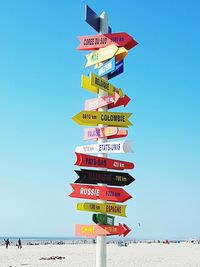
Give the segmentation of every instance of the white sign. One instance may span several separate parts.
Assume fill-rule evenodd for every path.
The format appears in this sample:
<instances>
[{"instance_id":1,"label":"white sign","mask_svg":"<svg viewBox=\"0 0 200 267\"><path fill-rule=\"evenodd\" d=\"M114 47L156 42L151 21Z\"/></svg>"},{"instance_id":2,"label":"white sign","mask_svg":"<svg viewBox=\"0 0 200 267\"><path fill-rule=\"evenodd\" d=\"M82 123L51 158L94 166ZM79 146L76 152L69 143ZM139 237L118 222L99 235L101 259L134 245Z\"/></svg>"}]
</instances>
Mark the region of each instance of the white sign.
<instances>
[{"instance_id":1,"label":"white sign","mask_svg":"<svg viewBox=\"0 0 200 267\"><path fill-rule=\"evenodd\" d=\"M123 140L124 141L114 142L110 142L95 144L87 145L76 147L75 152L80 153L89 153L93 154L98 153L131 153L132 151L131 147L131 143L132 142Z\"/></svg>"}]
</instances>

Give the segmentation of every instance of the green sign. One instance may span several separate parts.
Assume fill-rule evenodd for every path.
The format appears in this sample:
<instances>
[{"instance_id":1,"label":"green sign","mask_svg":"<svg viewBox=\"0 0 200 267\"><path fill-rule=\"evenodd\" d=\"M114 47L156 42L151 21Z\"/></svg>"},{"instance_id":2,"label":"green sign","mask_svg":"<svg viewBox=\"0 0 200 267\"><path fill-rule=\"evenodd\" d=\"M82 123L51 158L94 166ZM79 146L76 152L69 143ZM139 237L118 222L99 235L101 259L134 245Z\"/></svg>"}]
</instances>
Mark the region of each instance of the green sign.
<instances>
[{"instance_id":1,"label":"green sign","mask_svg":"<svg viewBox=\"0 0 200 267\"><path fill-rule=\"evenodd\" d=\"M92 216L93 222L95 222L97 224L109 225L113 226L114 224L114 218L116 217L112 216L103 214L93 214L93 218Z\"/></svg>"}]
</instances>

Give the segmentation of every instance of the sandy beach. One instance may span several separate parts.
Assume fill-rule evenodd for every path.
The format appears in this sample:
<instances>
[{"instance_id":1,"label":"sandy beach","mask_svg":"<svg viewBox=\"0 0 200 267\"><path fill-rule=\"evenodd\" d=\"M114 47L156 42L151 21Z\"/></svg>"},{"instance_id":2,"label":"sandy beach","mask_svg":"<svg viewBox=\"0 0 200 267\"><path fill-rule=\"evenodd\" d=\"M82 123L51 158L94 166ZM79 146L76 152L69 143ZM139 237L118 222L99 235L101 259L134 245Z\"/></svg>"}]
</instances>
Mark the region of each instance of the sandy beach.
<instances>
[{"instance_id":1,"label":"sandy beach","mask_svg":"<svg viewBox=\"0 0 200 267\"><path fill-rule=\"evenodd\" d=\"M185 243L174 244L150 243L152 244L144 243L130 244L126 247L120 247L116 244L107 244L107 266L110 267L181 267L200 267L200 244ZM36 245L32 246L26 245L20 250L15 246L10 246L7 250L4 246L0 246L0 267L19 267L23 266L38 267L47 266L62 267L66 266L75 267L95 267L95 258L96 244L65 244L63 245ZM47 259L53 256L65 257L61 259Z\"/></svg>"}]
</instances>

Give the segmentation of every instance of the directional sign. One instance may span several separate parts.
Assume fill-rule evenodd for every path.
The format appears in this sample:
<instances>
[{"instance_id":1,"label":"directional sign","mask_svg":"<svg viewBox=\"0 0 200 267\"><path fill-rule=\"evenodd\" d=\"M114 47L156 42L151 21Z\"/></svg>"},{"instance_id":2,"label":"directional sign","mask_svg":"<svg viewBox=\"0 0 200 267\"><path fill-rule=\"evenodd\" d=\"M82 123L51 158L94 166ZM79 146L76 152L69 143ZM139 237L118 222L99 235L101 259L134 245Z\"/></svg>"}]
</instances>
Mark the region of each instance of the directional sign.
<instances>
[{"instance_id":1,"label":"directional sign","mask_svg":"<svg viewBox=\"0 0 200 267\"><path fill-rule=\"evenodd\" d=\"M129 185L131 183L135 180L130 174L121 172L116 172L102 171L83 169L79 170L75 170L75 171L79 176L79 177L75 182L75 183L94 184L103 183L108 185L121 186Z\"/></svg>"},{"instance_id":2,"label":"directional sign","mask_svg":"<svg viewBox=\"0 0 200 267\"><path fill-rule=\"evenodd\" d=\"M85 7L85 21L93 28L98 32L100 31L100 18L87 4ZM108 26L108 32L111 33L111 28L112 27Z\"/></svg>"},{"instance_id":3,"label":"directional sign","mask_svg":"<svg viewBox=\"0 0 200 267\"><path fill-rule=\"evenodd\" d=\"M90 154L99 153L131 153L132 151L131 146L131 142L129 141L121 140L123 141L108 142L104 143L100 143L88 145L80 146L76 147L75 152L80 153L92 153Z\"/></svg>"},{"instance_id":4,"label":"directional sign","mask_svg":"<svg viewBox=\"0 0 200 267\"><path fill-rule=\"evenodd\" d=\"M115 55L119 49L118 48L116 45L113 44L98 50L86 55L87 62L85 66L86 67L88 67L94 65L98 63L104 62L104 61L109 59L115 56Z\"/></svg>"},{"instance_id":5,"label":"directional sign","mask_svg":"<svg viewBox=\"0 0 200 267\"><path fill-rule=\"evenodd\" d=\"M118 216L126 217L125 211L126 207L126 205L120 205L113 203L102 203L90 202L86 202L84 203L78 203L77 206L77 210L82 211L98 212L103 213L110 214Z\"/></svg>"},{"instance_id":6,"label":"directional sign","mask_svg":"<svg viewBox=\"0 0 200 267\"><path fill-rule=\"evenodd\" d=\"M113 78L122 73L123 73L124 69L124 61L122 60L118 62L117 61L115 68L115 70L110 72L109 74L108 72L108 80L112 79Z\"/></svg>"},{"instance_id":7,"label":"directional sign","mask_svg":"<svg viewBox=\"0 0 200 267\"><path fill-rule=\"evenodd\" d=\"M80 125L87 126L97 126L98 124L102 124L110 126L127 127L133 124L127 119L133 114L131 113L111 112L107 112L87 111L81 111L73 117L72 118L74 121Z\"/></svg>"},{"instance_id":8,"label":"directional sign","mask_svg":"<svg viewBox=\"0 0 200 267\"><path fill-rule=\"evenodd\" d=\"M115 59L114 57L105 63L99 68L98 67L97 74L100 77L105 75L115 70L116 68L116 64L118 63L115 63Z\"/></svg>"},{"instance_id":9,"label":"directional sign","mask_svg":"<svg viewBox=\"0 0 200 267\"><path fill-rule=\"evenodd\" d=\"M98 50L99 48L103 48L109 45L113 44L117 46L118 47L125 47L126 49L130 49L138 44L131 36L124 32L120 32L118 33L106 34L102 34L90 36L78 36L79 41L80 39L80 44L77 49L82 50Z\"/></svg>"},{"instance_id":10,"label":"directional sign","mask_svg":"<svg viewBox=\"0 0 200 267\"><path fill-rule=\"evenodd\" d=\"M90 82L90 78L84 75L82 75L81 78L81 87L94 93L98 94L99 92L99 88L95 87L97 86L92 86ZM113 88L113 92L112 89L109 93L108 91L108 95L112 95L116 92L117 93L121 96L125 96L124 95L123 91L119 88Z\"/></svg>"},{"instance_id":11,"label":"directional sign","mask_svg":"<svg viewBox=\"0 0 200 267\"><path fill-rule=\"evenodd\" d=\"M117 105L117 103L120 98L119 94L115 93L113 95L107 96L96 98L89 99L85 101L85 110L89 111L92 110L96 110L102 107L109 105L109 104L113 104Z\"/></svg>"},{"instance_id":12,"label":"directional sign","mask_svg":"<svg viewBox=\"0 0 200 267\"><path fill-rule=\"evenodd\" d=\"M131 99L126 95L122 96L124 97L120 97L120 99L115 103L110 104L108 105L108 109L110 109L115 108L119 106L124 106L125 108Z\"/></svg>"},{"instance_id":13,"label":"directional sign","mask_svg":"<svg viewBox=\"0 0 200 267\"><path fill-rule=\"evenodd\" d=\"M91 85L103 90L109 94L110 95L116 92L121 96L123 96L124 95L120 88L117 88L111 84L103 78L102 78L91 72L90 75L90 83Z\"/></svg>"},{"instance_id":14,"label":"directional sign","mask_svg":"<svg viewBox=\"0 0 200 267\"><path fill-rule=\"evenodd\" d=\"M112 225L112 226L114 225L114 221L115 217L110 215L102 214L93 214L92 218L93 222L95 222L97 224L108 225Z\"/></svg>"},{"instance_id":15,"label":"directional sign","mask_svg":"<svg viewBox=\"0 0 200 267\"><path fill-rule=\"evenodd\" d=\"M100 128L96 127L98 128L85 128L84 131L84 140L97 140L99 138L105 138L107 137L108 139L121 138L126 137L128 133L128 131L126 130L120 130L116 127L112 127Z\"/></svg>"},{"instance_id":16,"label":"directional sign","mask_svg":"<svg viewBox=\"0 0 200 267\"><path fill-rule=\"evenodd\" d=\"M86 225L76 224L75 232L76 236L80 236L90 238L94 238L98 235L105 236L103 235L109 236L113 235L117 235L121 236L122 235L125 237L131 230L129 227L124 224L123 225L121 224L115 226L101 225Z\"/></svg>"},{"instance_id":17,"label":"directional sign","mask_svg":"<svg viewBox=\"0 0 200 267\"><path fill-rule=\"evenodd\" d=\"M99 93L99 89L96 87L91 85L90 82L90 78L84 75L82 75L81 78L81 87L92 92L97 94Z\"/></svg>"},{"instance_id":18,"label":"directional sign","mask_svg":"<svg viewBox=\"0 0 200 267\"><path fill-rule=\"evenodd\" d=\"M127 193L123 188L119 188L102 186L85 185L81 184L71 184L71 186L73 189L74 191L68 196L75 198L79 198L96 200L98 199L105 200L113 202L124 202L133 197Z\"/></svg>"},{"instance_id":19,"label":"directional sign","mask_svg":"<svg viewBox=\"0 0 200 267\"><path fill-rule=\"evenodd\" d=\"M96 64L101 63L114 57L116 61L119 61L125 58L125 57L128 53L128 50L123 47L118 48L118 47L113 44L110 45L105 47L91 53L86 55L87 62L85 66L86 67L88 67Z\"/></svg>"},{"instance_id":20,"label":"directional sign","mask_svg":"<svg viewBox=\"0 0 200 267\"><path fill-rule=\"evenodd\" d=\"M84 154L79 153L75 153L77 158L75 165L80 166L90 167L99 168L113 169L116 170L132 169L134 168L134 164L131 162L129 162L118 160L107 158ZM125 183L121 185L127 185L131 183L133 181L127 181L127 184ZM118 185L116 184L111 184L110 182L110 185ZM76 181L77 182L79 179Z\"/></svg>"},{"instance_id":21,"label":"directional sign","mask_svg":"<svg viewBox=\"0 0 200 267\"><path fill-rule=\"evenodd\" d=\"M117 52L116 51L115 58L116 62L120 61L124 59L128 53L128 50L123 47L120 47Z\"/></svg>"}]
</instances>

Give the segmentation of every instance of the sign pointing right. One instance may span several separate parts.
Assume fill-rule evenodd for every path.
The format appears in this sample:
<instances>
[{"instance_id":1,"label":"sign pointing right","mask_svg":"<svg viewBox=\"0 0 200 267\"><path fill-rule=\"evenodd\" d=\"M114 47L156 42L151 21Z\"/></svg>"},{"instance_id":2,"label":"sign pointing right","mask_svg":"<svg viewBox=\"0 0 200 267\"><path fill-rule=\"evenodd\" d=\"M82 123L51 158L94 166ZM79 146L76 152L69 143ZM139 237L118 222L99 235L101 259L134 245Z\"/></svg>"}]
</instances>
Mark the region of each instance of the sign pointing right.
<instances>
[{"instance_id":1,"label":"sign pointing right","mask_svg":"<svg viewBox=\"0 0 200 267\"><path fill-rule=\"evenodd\" d=\"M75 182L75 183L94 184L102 183L105 184L117 186L123 186L131 184L135 179L129 174L125 172L120 172L104 171L96 170L82 169L80 170L75 170L75 171L79 176L79 177Z\"/></svg>"}]
</instances>

